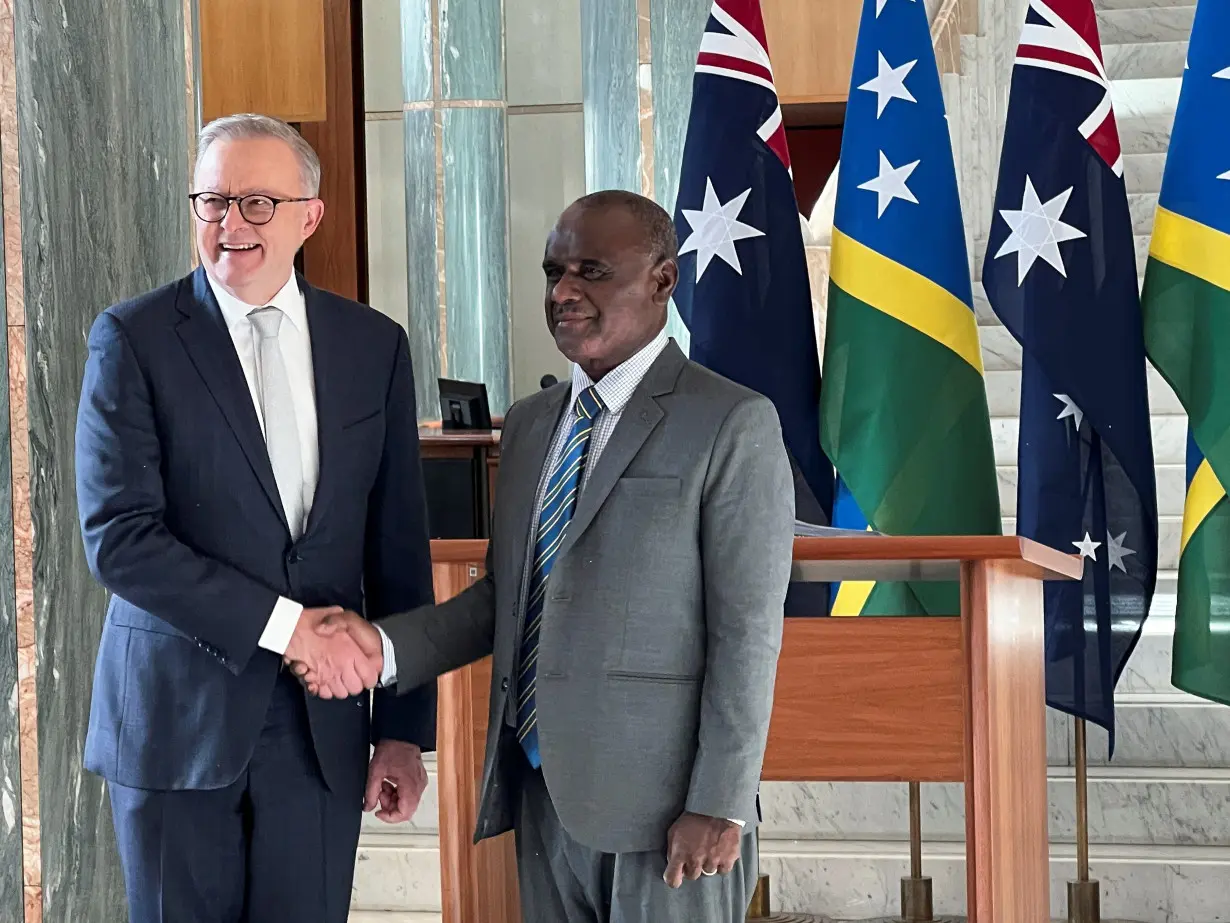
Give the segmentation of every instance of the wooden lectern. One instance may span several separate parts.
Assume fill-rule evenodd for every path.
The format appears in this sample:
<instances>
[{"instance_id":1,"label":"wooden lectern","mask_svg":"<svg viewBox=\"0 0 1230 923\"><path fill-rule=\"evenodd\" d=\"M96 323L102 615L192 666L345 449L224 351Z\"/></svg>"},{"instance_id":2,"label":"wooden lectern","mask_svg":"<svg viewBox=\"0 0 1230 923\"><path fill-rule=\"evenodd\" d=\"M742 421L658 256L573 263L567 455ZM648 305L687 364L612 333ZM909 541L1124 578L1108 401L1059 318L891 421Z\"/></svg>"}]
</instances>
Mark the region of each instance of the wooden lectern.
<instances>
[{"instance_id":1,"label":"wooden lectern","mask_svg":"<svg viewBox=\"0 0 1230 923\"><path fill-rule=\"evenodd\" d=\"M793 580L961 581L961 613L947 618L786 618L763 778L767 781L900 781L965 782L968 915L972 923L1044 923L1049 920L1049 892L1042 580L1080 578L1080 559L1019 537L862 537L795 539ZM483 763L490 667L487 660L444 676L440 681L438 752L443 923L520 923L512 835L473 845L478 780ZM437 599L452 597L482 575L485 541L445 541L432 544Z\"/></svg>"}]
</instances>

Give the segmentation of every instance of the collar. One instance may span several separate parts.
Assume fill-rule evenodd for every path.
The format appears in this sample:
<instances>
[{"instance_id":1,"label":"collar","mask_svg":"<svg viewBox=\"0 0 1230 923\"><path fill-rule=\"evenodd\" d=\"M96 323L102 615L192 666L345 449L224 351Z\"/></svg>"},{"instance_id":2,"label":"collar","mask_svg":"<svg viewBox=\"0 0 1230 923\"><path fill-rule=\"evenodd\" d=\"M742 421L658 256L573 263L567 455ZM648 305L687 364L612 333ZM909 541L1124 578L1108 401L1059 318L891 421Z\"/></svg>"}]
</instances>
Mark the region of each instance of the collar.
<instances>
[{"instance_id":1,"label":"collar","mask_svg":"<svg viewBox=\"0 0 1230 923\"><path fill-rule=\"evenodd\" d=\"M298 285L295 273L292 271L287 281L277 293L264 305L250 305L233 296L206 273L206 278L222 312L227 327L232 328L239 324L247 322L247 315L259 307L273 306L282 310L288 320L300 331L307 331L306 306L304 296Z\"/></svg>"},{"instance_id":2,"label":"collar","mask_svg":"<svg viewBox=\"0 0 1230 923\"><path fill-rule=\"evenodd\" d=\"M571 403L575 404L577 397L589 387L594 385L608 412L614 414L621 412L653 364L668 344L669 338L664 326L653 340L624 362L607 373L596 383L574 362L572 369L572 382Z\"/></svg>"}]
</instances>

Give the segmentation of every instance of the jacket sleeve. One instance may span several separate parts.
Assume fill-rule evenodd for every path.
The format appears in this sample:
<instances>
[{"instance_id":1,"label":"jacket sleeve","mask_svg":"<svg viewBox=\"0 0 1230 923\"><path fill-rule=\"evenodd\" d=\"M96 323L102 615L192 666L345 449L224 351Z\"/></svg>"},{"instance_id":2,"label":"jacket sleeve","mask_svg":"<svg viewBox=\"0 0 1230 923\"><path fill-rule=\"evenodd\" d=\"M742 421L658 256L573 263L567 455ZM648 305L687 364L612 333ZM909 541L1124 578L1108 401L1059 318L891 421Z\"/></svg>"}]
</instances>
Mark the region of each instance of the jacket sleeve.
<instances>
[{"instance_id":1,"label":"jacket sleeve","mask_svg":"<svg viewBox=\"0 0 1230 923\"><path fill-rule=\"evenodd\" d=\"M398 327L394 368L386 400L386 434L382 460L370 498L366 535L364 584L366 616L371 620L433 603L434 595L427 509L422 468L413 374L408 343L404 332ZM415 744L425 751L435 748L437 691L435 675L425 676L411 688L402 686L375 690L373 705L372 740L395 739Z\"/></svg>"},{"instance_id":2,"label":"jacket sleeve","mask_svg":"<svg viewBox=\"0 0 1230 923\"><path fill-rule=\"evenodd\" d=\"M398 694L409 694L421 683L481 659L493 652L496 611L496 591L495 550L500 539L499 519L496 515L486 555L485 575L457 596L436 605L428 605L385 618L378 623L393 644L397 670L396 687ZM506 414L501 443L506 447L516 439L518 410L515 404ZM504 484L507 468L502 465L497 474L496 498L506 496L508 489Z\"/></svg>"},{"instance_id":3,"label":"jacket sleeve","mask_svg":"<svg viewBox=\"0 0 1230 923\"><path fill-rule=\"evenodd\" d=\"M163 620L193 639L237 675L246 667L278 599L279 594L231 566L201 554L178 539L164 523L165 497L161 469L161 452L150 386L119 320L107 311L98 316L91 330L76 428L75 451L77 501L86 559L93 576L111 593Z\"/></svg>"},{"instance_id":4,"label":"jacket sleeve","mask_svg":"<svg viewBox=\"0 0 1230 923\"><path fill-rule=\"evenodd\" d=\"M751 821L756 815L756 800L771 713L793 547L794 500L791 471L776 411L768 399L755 398L736 405L719 432L704 486L701 515L701 550L703 565L707 645L697 749L686 804L689 813Z\"/></svg>"}]
</instances>

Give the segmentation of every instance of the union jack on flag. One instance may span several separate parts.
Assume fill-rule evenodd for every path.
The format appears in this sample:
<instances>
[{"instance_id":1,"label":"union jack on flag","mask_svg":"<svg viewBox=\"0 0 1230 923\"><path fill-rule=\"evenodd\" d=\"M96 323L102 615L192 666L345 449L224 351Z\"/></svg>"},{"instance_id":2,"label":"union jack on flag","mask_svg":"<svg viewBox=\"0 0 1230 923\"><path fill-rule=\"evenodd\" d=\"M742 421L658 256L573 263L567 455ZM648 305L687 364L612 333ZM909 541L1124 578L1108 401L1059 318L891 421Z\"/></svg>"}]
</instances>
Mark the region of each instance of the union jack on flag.
<instances>
[{"instance_id":1,"label":"union jack on flag","mask_svg":"<svg viewBox=\"0 0 1230 923\"><path fill-rule=\"evenodd\" d=\"M679 312L690 333L690 357L698 363L773 400L796 471L798 517L826 523L831 513L833 472L819 442L819 366L805 253L781 109L775 87L759 0L716 0L711 9L699 50L674 221L680 242L680 279L674 297Z\"/></svg>"},{"instance_id":2,"label":"union jack on flag","mask_svg":"<svg viewBox=\"0 0 1230 923\"><path fill-rule=\"evenodd\" d=\"M1016 532L1067 552L1079 552L1085 563L1084 581L1052 581L1045 585L1046 688L1048 705L1103 726L1114 744L1114 688L1139 637L1155 590L1157 563L1157 508L1142 323L1132 225L1123 173L1123 159L1091 0L1030 0L1013 74L994 212L983 269L983 284L993 309L1022 347Z\"/></svg>"}]
</instances>

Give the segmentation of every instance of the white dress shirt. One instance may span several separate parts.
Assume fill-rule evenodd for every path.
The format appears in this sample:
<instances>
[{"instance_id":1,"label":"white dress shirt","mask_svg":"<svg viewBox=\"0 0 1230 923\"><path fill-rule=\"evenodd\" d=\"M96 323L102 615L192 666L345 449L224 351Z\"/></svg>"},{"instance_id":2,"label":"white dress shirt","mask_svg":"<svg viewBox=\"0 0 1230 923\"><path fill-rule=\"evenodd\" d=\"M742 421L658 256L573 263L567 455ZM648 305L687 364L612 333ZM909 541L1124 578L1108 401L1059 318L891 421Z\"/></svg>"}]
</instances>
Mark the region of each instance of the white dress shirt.
<instances>
[{"instance_id":1,"label":"white dress shirt","mask_svg":"<svg viewBox=\"0 0 1230 923\"><path fill-rule=\"evenodd\" d=\"M293 272L287 282L267 304L250 305L236 298L207 276L233 342L249 388L258 420L264 434L265 422L261 414L259 354L256 330L248 316L254 310L268 306L278 307L285 315L277 337L293 394L295 420L301 446L303 506L305 519L311 508L319 477L319 448L311 345L304 298ZM279 654L284 654L304 608L299 602L279 597L258 643L262 647Z\"/></svg>"}]
</instances>

